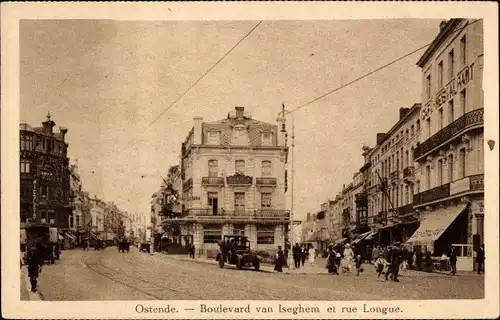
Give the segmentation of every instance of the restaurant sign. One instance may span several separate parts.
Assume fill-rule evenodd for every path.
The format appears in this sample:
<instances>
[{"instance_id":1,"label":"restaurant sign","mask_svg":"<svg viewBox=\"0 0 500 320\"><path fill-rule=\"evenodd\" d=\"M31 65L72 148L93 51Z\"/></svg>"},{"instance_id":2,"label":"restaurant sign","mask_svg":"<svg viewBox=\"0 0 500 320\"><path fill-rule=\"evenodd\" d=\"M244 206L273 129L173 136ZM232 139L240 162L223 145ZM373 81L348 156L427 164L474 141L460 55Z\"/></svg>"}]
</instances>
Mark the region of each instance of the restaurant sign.
<instances>
[{"instance_id":1,"label":"restaurant sign","mask_svg":"<svg viewBox=\"0 0 500 320\"><path fill-rule=\"evenodd\" d=\"M466 66L443 88L436 94L435 104L435 108L437 108L451 99L467 85L473 78L473 68L474 64L469 65L471 66Z\"/></svg>"}]
</instances>

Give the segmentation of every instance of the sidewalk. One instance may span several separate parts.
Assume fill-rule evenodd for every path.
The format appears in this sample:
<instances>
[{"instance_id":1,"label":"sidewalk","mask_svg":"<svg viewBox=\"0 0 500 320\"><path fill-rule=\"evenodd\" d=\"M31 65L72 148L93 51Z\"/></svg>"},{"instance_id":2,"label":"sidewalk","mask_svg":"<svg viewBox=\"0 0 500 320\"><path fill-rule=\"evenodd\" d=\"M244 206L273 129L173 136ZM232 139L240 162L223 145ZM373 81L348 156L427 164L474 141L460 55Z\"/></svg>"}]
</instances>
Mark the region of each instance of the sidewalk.
<instances>
[{"instance_id":1,"label":"sidewalk","mask_svg":"<svg viewBox=\"0 0 500 320\"><path fill-rule=\"evenodd\" d=\"M20 277L20 281L21 301L41 301L41 298L38 292L34 293L30 291L31 287L30 281L28 277L26 265L21 267Z\"/></svg>"}]
</instances>

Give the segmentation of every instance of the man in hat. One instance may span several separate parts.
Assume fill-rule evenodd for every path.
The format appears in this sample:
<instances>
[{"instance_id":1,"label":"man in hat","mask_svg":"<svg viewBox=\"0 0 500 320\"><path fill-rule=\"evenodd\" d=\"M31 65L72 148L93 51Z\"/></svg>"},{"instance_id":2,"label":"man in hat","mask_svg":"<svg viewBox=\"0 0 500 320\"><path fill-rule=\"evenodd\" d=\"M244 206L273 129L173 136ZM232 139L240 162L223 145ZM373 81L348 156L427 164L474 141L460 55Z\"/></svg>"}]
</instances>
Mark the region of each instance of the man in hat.
<instances>
[{"instance_id":1,"label":"man in hat","mask_svg":"<svg viewBox=\"0 0 500 320\"><path fill-rule=\"evenodd\" d=\"M42 269L42 254L39 246L34 243L29 247L27 254L27 259L28 275L30 279L31 289L32 293L37 291L37 279Z\"/></svg>"},{"instance_id":2,"label":"man in hat","mask_svg":"<svg viewBox=\"0 0 500 320\"><path fill-rule=\"evenodd\" d=\"M399 282L398 278L401 261L401 257L400 242L396 242L393 246L391 254L391 264L390 269L391 269L390 273L392 274L392 280L395 282Z\"/></svg>"}]
</instances>

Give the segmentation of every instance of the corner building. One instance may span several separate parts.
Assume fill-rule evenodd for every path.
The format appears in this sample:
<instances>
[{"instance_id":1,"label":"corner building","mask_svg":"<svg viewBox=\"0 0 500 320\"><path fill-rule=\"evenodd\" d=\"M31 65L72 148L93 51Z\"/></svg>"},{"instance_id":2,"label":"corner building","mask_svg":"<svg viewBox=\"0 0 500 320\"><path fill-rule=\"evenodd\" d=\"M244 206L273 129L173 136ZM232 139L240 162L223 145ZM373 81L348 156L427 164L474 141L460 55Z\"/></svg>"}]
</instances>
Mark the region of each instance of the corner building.
<instances>
[{"instance_id":1,"label":"corner building","mask_svg":"<svg viewBox=\"0 0 500 320\"><path fill-rule=\"evenodd\" d=\"M483 53L483 20L452 19L441 23L439 34L417 63L422 70L423 85L422 106L420 117L422 128L422 141L415 150L414 158L420 169L418 180L418 190L413 199L413 205L420 215L420 225L409 241L416 249L427 250L439 255L454 246L458 249L459 257L457 268L463 270L472 270L473 266L474 247L482 243L484 234L484 161L483 157L484 147L483 93L482 88Z\"/></svg>"},{"instance_id":2,"label":"corner building","mask_svg":"<svg viewBox=\"0 0 500 320\"><path fill-rule=\"evenodd\" d=\"M241 107L236 107L226 118L215 122L202 122L202 118L194 117L194 126L182 146L181 172L183 209L183 218L174 220L181 225L181 232L183 236L191 237L199 255L215 256L219 241L226 235L245 235L250 239L251 250L276 251L279 245L284 246L286 233L289 222L289 212L285 210L285 169L288 152L283 134L278 135L278 126L252 119L251 115ZM167 218L163 223L169 223Z\"/></svg>"}]
</instances>

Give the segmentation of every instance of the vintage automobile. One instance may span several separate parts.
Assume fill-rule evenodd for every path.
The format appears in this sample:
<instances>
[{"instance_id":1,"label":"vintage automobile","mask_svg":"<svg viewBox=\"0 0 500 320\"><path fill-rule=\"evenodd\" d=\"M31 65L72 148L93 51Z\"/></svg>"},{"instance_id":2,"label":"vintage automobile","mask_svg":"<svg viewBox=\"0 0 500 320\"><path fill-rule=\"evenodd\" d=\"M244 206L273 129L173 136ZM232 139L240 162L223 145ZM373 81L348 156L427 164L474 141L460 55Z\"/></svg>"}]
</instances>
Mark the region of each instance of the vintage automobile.
<instances>
[{"instance_id":1,"label":"vintage automobile","mask_svg":"<svg viewBox=\"0 0 500 320\"><path fill-rule=\"evenodd\" d=\"M127 254L130 250L130 242L128 240L124 239L119 241L118 242L118 248L119 252L123 252L123 254L126 250Z\"/></svg>"},{"instance_id":2,"label":"vintage automobile","mask_svg":"<svg viewBox=\"0 0 500 320\"><path fill-rule=\"evenodd\" d=\"M231 236L224 236L224 240L219 244L220 248L220 251L217 255L216 259L218 262L220 268L223 268L225 263L227 263L231 265L235 265L237 269L241 269L244 267L253 267L257 271L259 270L260 266L261 257L251 252L250 247L250 242L246 236L240 236L233 235Z\"/></svg>"}]
</instances>

